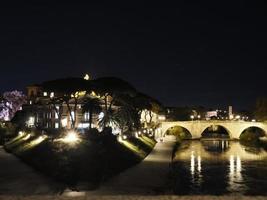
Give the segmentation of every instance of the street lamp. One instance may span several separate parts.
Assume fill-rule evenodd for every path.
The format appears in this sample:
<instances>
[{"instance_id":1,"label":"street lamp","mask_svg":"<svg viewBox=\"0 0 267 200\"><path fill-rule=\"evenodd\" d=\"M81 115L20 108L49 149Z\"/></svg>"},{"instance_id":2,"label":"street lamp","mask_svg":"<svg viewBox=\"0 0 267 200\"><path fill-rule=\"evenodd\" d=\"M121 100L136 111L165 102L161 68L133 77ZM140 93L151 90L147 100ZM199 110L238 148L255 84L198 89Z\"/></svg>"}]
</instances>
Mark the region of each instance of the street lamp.
<instances>
[{"instance_id":1,"label":"street lamp","mask_svg":"<svg viewBox=\"0 0 267 200\"><path fill-rule=\"evenodd\" d=\"M199 119L202 117L199 115L196 117Z\"/></svg>"},{"instance_id":2,"label":"street lamp","mask_svg":"<svg viewBox=\"0 0 267 200\"><path fill-rule=\"evenodd\" d=\"M192 114L190 117L193 122L194 117Z\"/></svg>"}]
</instances>

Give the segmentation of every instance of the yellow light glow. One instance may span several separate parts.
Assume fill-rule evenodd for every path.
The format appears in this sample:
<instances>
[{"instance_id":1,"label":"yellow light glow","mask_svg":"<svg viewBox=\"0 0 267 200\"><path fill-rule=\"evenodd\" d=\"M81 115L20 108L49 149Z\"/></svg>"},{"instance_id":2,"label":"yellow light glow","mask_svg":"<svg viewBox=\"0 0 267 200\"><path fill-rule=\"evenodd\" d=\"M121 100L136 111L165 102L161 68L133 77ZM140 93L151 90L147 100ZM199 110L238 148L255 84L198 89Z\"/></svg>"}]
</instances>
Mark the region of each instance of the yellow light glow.
<instances>
[{"instance_id":1,"label":"yellow light glow","mask_svg":"<svg viewBox=\"0 0 267 200\"><path fill-rule=\"evenodd\" d=\"M21 139L23 140L28 140L31 136L31 134L27 134L24 138Z\"/></svg>"},{"instance_id":2,"label":"yellow light glow","mask_svg":"<svg viewBox=\"0 0 267 200\"><path fill-rule=\"evenodd\" d=\"M123 141L122 136L118 136L117 141L118 139L118 142L122 143Z\"/></svg>"},{"instance_id":3,"label":"yellow light glow","mask_svg":"<svg viewBox=\"0 0 267 200\"><path fill-rule=\"evenodd\" d=\"M40 136L36 139L32 141L31 141L30 145L33 146L34 146L41 143L42 142L49 137L45 135L41 135L43 136Z\"/></svg>"},{"instance_id":4,"label":"yellow light glow","mask_svg":"<svg viewBox=\"0 0 267 200\"><path fill-rule=\"evenodd\" d=\"M166 120L166 117L164 115L160 115L159 117L158 115L158 119L162 121Z\"/></svg>"},{"instance_id":5,"label":"yellow light glow","mask_svg":"<svg viewBox=\"0 0 267 200\"><path fill-rule=\"evenodd\" d=\"M18 135L20 136L18 137L21 137L25 135L25 132L19 131Z\"/></svg>"},{"instance_id":6,"label":"yellow light glow","mask_svg":"<svg viewBox=\"0 0 267 200\"><path fill-rule=\"evenodd\" d=\"M93 90L91 93L92 96L96 96L96 94Z\"/></svg>"},{"instance_id":7,"label":"yellow light glow","mask_svg":"<svg viewBox=\"0 0 267 200\"><path fill-rule=\"evenodd\" d=\"M79 138L77 133L73 131L70 131L70 133L69 131L65 137L60 139L60 141L61 141L65 143L76 143L80 141L80 138Z\"/></svg>"},{"instance_id":8,"label":"yellow light glow","mask_svg":"<svg viewBox=\"0 0 267 200\"><path fill-rule=\"evenodd\" d=\"M71 94L71 97L74 98L75 97L76 98L80 97L85 96L86 92L87 91L78 91L73 94Z\"/></svg>"},{"instance_id":9,"label":"yellow light glow","mask_svg":"<svg viewBox=\"0 0 267 200\"><path fill-rule=\"evenodd\" d=\"M85 80L89 80L90 78L91 77L87 74L85 74L84 78Z\"/></svg>"}]
</instances>

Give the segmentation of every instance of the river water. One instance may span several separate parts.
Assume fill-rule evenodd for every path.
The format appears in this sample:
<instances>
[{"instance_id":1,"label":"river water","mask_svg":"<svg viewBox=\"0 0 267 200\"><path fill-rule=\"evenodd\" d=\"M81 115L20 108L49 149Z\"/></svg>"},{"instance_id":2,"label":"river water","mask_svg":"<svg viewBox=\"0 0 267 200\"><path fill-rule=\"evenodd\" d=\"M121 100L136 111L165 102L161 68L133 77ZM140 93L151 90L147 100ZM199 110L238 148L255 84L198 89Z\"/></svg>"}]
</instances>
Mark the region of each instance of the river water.
<instances>
[{"instance_id":1,"label":"river water","mask_svg":"<svg viewBox=\"0 0 267 200\"><path fill-rule=\"evenodd\" d=\"M185 195L194 194L211 194L215 195L232 194L261 195L267 195L267 152L261 148L254 148L243 146L237 141L218 140L204 141L196 141L184 141L175 153L172 168L171 179L170 186L175 194Z\"/></svg>"}]
</instances>

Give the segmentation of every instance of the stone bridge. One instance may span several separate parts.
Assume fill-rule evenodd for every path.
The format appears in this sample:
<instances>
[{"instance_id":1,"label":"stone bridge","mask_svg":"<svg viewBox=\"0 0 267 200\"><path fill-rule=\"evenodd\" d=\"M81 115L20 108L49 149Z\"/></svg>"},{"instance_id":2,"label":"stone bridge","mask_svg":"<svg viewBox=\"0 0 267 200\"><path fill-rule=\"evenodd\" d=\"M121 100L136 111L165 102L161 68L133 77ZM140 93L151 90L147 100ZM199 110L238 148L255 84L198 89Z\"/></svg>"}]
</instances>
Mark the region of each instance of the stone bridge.
<instances>
[{"instance_id":1,"label":"stone bridge","mask_svg":"<svg viewBox=\"0 0 267 200\"><path fill-rule=\"evenodd\" d=\"M211 126L220 126L226 129L231 139L239 139L240 136L243 131L251 127L256 127L262 129L265 133L266 135L267 131L267 123L259 122L238 121L228 121L208 120L210 121L204 120L198 120L194 121L182 121L166 122L162 122L161 125L161 135L165 134L168 129L172 127L179 126L186 129L187 130L191 133L193 139L196 138L200 138L205 130L206 129Z\"/></svg>"}]
</instances>

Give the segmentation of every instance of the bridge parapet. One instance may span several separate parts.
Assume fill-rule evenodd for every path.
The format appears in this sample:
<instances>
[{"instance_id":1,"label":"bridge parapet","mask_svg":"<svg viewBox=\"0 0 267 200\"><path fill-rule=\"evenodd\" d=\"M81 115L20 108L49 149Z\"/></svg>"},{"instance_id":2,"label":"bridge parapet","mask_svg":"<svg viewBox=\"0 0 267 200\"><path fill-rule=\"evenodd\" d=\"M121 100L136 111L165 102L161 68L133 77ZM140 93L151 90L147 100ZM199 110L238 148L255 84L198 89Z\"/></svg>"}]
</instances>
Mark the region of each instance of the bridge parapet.
<instances>
[{"instance_id":1,"label":"bridge parapet","mask_svg":"<svg viewBox=\"0 0 267 200\"><path fill-rule=\"evenodd\" d=\"M259 122L236 121L232 121L208 120L197 120L195 121L183 121L163 122L161 124L162 134L165 134L168 129L175 126L179 126L184 128L188 130L191 134L193 139L194 138L200 138L205 129L211 126L221 126L226 129L229 134L230 138L235 139L239 139L240 136L242 132L248 128L252 127L256 127L261 129L265 131L266 134L267 132L267 123Z\"/></svg>"}]
</instances>

